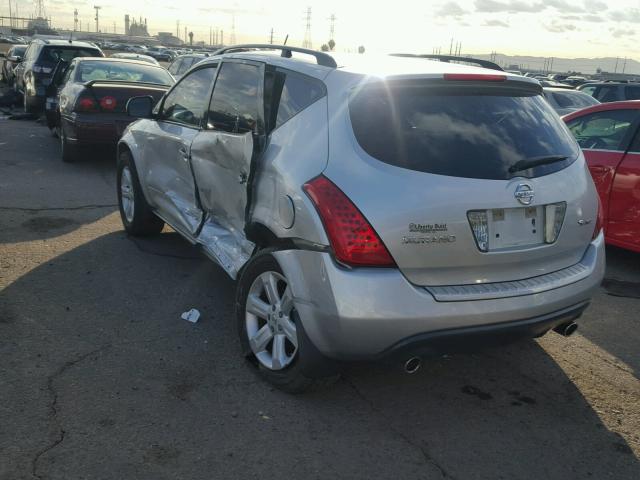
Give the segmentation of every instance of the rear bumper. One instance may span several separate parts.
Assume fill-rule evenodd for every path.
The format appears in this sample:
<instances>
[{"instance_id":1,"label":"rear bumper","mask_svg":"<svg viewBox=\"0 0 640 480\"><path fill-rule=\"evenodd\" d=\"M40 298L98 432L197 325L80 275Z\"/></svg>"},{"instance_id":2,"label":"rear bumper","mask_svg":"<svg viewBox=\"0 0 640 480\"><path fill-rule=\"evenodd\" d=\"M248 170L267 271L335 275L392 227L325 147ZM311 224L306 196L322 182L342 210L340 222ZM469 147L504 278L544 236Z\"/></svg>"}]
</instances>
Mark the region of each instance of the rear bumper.
<instances>
[{"instance_id":1,"label":"rear bumper","mask_svg":"<svg viewBox=\"0 0 640 480\"><path fill-rule=\"evenodd\" d=\"M115 146L122 135L125 129L134 119L126 114L99 113L81 114L74 113L68 116L63 116L61 119L67 141L74 144L83 145L102 144Z\"/></svg>"},{"instance_id":2,"label":"rear bumper","mask_svg":"<svg viewBox=\"0 0 640 480\"><path fill-rule=\"evenodd\" d=\"M590 274L583 279L560 287L528 295L467 301L438 301L424 288L413 285L396 269L381 269L363 268L348 270L337 266L328 253L294 250L280 251L273 253L292 286L296 307L309 339L324 356L339 360L369 360L413 352L440 353L459 350L458 346L465 345L463 349L478 348L495 341L501 343L523 337L534 337L580 314L601 282L605 267L604 240L602 234L588 246L582 262L590 265Z\"/></svg>"}]
</instances>

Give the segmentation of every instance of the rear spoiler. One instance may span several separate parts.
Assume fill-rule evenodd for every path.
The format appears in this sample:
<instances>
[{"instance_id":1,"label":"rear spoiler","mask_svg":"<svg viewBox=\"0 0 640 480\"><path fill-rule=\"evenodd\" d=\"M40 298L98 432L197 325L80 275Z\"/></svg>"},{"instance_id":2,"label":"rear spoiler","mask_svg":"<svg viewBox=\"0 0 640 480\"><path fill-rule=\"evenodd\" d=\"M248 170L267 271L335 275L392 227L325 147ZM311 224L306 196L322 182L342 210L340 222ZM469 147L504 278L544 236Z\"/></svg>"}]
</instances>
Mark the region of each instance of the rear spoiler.
<instances>
[{"instance_id":1,"label":"rear spoiler","mask_svg":"<svg viewBox=\"0 0 640 480\"><path fill-rule=\"evenodd\" d=\"M162 87L168 89L172 86L163 84L150 82L142 82L119 80L91 80L83 84L85 87L90 88L96 84L103 84L101 83L110 84L129 84L144 85Z\"/></svg>"},{"instance_id":2,"label":"rear spoiler","mask_svg":"<svg viewBox=\"0 0 640 480\"><path fill-rule=\"evenodd\" d=\"M397 57L420 58L435 60L438 60L445 63L456 62L461 62L474 64L484 68L500 71L505 71L500 66L493 62L485 60L477 59L470 57L464 57L447 55L425 54L394 53L390 55Z\"/></svg>"}]
</instances>

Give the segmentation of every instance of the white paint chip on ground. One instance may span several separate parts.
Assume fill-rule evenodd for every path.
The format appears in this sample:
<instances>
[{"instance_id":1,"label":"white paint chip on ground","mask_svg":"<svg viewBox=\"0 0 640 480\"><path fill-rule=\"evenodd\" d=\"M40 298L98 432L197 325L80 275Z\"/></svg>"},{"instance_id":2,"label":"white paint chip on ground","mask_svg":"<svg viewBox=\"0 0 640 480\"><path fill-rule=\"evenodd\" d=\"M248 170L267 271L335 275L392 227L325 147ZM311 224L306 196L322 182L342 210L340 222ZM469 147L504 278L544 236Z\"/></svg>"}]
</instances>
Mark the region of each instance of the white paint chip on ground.
<instances>
[{"instance_id":1,"label":"white paint chip on ground","mask_svg":"<svg viewBox=\"0 0 640 480\"><path fill-rule=\"evenodd\" d=\"M197 323L199 319L200 315L200 313L197 309L193 308L192 309L183 313L182 312L181 318L188 321L192 323Z\"/></svg>"}]
</instances>

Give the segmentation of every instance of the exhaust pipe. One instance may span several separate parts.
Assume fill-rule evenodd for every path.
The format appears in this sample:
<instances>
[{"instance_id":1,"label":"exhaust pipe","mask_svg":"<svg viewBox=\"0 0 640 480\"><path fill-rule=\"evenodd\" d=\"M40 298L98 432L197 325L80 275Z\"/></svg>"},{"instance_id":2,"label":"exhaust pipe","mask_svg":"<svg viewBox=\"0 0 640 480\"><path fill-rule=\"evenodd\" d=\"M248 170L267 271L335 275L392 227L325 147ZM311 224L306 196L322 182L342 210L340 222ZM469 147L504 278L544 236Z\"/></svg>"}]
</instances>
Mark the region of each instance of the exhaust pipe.
<instances>
[{"instance_id":1,"label":"exhaust pipe","mask_svg":"<svg viewBox=\"0 0 640 480\"><path fill-rule=\"evenodd\" d=\"M553 329L555 332L563 336L567 337L571 335L577 330L578 326L578 324L572 321L571 321L564 323L557 326Z\"/></svg>"},{"instance_id":2,"label":"exhaust pipe","mask_svg":"<svg viewBox=\"0 0 640 480\"><path fill-rule=\"evenodd\" d=\"M404 367L405 372L409 374L413 374L419 370L421 366L421 362L422 362L420 357L411 357L405 362Z\"/></svg>"}]
</instances>

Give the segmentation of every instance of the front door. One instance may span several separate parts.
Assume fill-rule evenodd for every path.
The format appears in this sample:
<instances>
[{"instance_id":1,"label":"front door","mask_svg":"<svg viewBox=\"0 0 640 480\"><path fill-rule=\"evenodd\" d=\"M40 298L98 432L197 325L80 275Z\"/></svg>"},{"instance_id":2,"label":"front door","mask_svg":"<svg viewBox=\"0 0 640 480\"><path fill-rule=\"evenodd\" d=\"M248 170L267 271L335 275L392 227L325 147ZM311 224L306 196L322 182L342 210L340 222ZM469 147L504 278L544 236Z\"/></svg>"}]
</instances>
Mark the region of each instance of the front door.
<instances>
[{"instance_id":1,"label":"front door","mask_svg":"<svg viewBox=\"0 0 640 480\"><path fill-rule=\"evenodd\" d=\"M211 248L222 265L232 276L251 253L252 244L245 239L245 222L251 195L256 159L261 152L264 136L263 94L264 68L262 64L243 61L225 61L220 67L207 115L206 127L195 136L191 149L192 166L198 188L201 204L207 216L199 241Z\"/></svg>"},{"instance_id":2,"label":"front door","mask_svg":"<svg viewBox=\"0 0 640 480\"><path fill-rule=\"evenodd\" d=\"M616 172L624 157L637 126L640 110L621 109L596 112L572 119L567 124L577 140L584 153L590 171L600 198L605 218L605 233L609 238L609 225L611 209L611 196Z\"/></svg>"},{"instance_id":3,"label":"front door","mask_svg":"<svg viewBox=\"0 0 640 480\"><path fill-rule=\"evenodd\" d=\"M175 228L191 236L195 235L202 221L202 212L197 200L196 187L190 165L191 151L191 144L201 129L216 71L216 65L208 65L185 76L167 95L160 110L157 121L151 122L146 133L147 137L142 162L150 204Z\"/></svg>"},{"instance_id":4,"label":"front door","mask_svg":"<svg viewBox=\"0 0 640 480\"><path fill-rule=\"evenodd\" d=\"M640 130L638 130L629 150L620 163L617 169L610 194L608 228L607 236L610 243L625 248L640 252Z\"/></svg>"}]
</instances>

